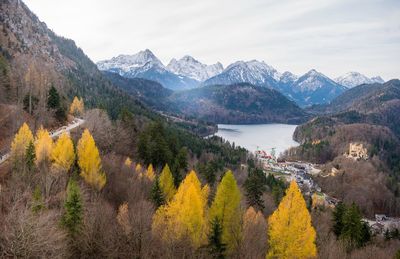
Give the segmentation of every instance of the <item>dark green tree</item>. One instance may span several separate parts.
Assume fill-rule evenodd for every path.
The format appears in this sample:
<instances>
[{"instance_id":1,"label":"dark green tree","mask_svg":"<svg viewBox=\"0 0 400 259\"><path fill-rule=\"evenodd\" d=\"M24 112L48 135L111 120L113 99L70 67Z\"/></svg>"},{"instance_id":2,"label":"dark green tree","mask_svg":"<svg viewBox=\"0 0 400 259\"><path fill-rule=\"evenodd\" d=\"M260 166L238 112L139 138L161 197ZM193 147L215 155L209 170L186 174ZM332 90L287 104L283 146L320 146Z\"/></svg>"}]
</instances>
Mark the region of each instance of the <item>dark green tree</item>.
<instances>
[{"instance_id":1,"label":"dark green tree","mask_svg":"<svg viewBox=\"0 0 400 259\"><path fill-rule=\"evenodd\" d=\"M33 141L31 141L27 147L26 149L25 158L26 166L29 172L34 168L36 155L35 153L35 149Z\"/></svg>"},{"instance_id":2,"label":"dark green tree","mask_svg":"<svg viewBox=\"0 0 400 259\"><path fill-rule=\"evenodd\" d=\"M248 206L252 206L252 207L260 209L260 210L264 208L262 197L264 191L265 193L266 189L266 178L264 172L260 169L256 168L250 170L248 176L244 184L246 195L247 202Z\"/></svg>"},{"instance_id":3,"label":"dark green tree","mask_svg":"<svg viewBox=\"0 0 400 259\"><path fill-rule=\"evenodd\" d=\"M207 245L209 253L212 258L225 258L224 254L226 250L226 246L227 245L222 242L222 233L223 231L221 221L216 216L211 222L211 226L209 235L208 240L208 245Z\"/></svg>"},{"instance_id":4,"label":"dark green tree","mask_svg":"<svg viewBox=\"0 0 400 259\"><path fill-rule=\"evenodd\" d=\"M182 173L186 173L188 169L187 158L188 154L187 149L183 147L183 148L180 149L176 157L175 158L173 166L172 173L174 177L174 183L176 188L178 188L183 178Z\"/></svg>"},{"instance_id":5,"label":"dark green tree","mask_svg":"<svg viewBox=\"0 0 400 259\"><path fill-rule=\"evenodd\" d=\"M62 218L62 224L68 231L72 236L80 232L83 219L83 207L81 195L80 190L77 184L74 180L70 180L68 184L67 191L67 198L64 205L64 214Z\"/></svg>"},{"instance_id":6,"label":"dark green tree","mask_svg":"<svg viewBox=\"0 0 400 259\"><path fill-rule=\"evenodd\" d=\"M363 246L369 241L371 236L369 227L366 223L362 221L362 217L358 207L354 203L346 209L343 215L342 219L343 227L341 233L340 238L345 241L347 249L350 251L354 249L354 248L358 248Z\"/></svg>"},{"instance_id":7,"label":"dark green tree","mask_svg":"<svg viewBox=\"0 0 400 259\"><path fill-rule=\"evenodd\" d=\"M164 204L165 202L165 201L161 187L160 188L159 178L157 177L154 182L152 187L151 194L151 199L155 207L157 208Z\"/></svg>"},{"instance_id":8,"label":"dark green tree","mask_svg":"<svg viewBox=\"0 0 400 259\"><path fill-rule=\"evenodd\" d=\"M333 212L333 231L338 238L341 235L343 227L343 216L346 210L346 207L344 203L340 202L336 205L336 206Z\"/></svg>"},{"instance_id":9,"label":"dark green tree","mask_svg":"<svg viewBox=\"0 0 400 259\"><path fill-rule=\"evenodd\" d=\"M47 103L47 107L50 109L56 109L60 108L60 97L58 92L54 86L52 85L49 91L48 96Z\"/></svg>"}]
</instances>

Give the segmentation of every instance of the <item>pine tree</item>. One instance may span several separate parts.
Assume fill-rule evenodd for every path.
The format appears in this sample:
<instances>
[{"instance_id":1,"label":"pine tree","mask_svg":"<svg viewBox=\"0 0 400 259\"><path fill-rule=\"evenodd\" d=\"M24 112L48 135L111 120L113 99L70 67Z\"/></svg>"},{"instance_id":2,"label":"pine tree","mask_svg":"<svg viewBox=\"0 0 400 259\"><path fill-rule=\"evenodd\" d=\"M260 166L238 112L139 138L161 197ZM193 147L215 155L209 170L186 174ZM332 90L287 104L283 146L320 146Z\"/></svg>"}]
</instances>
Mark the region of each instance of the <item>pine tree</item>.
<instances>
[{"instance_id":1,"label":"pine tree","mask_svg":"<svg viewBox=\"0 0 400 259\"><path fill-rule=\"evenodd\" d=\"M343 215L342 220L343 225L340 237L340 239L344 240L347 248L349 250L360 247L370 240L370 232L369 228L366 223L362 221L362 217L360 212L357 206L353 203L351 206L346 209Z\"/></svg>"},{"instance_id":2,"label":"pine tree","mask_svg":"<svg viewBox=\"0 0 400 259\"><path fill-rule=\"evenodd\" d=\"M75 153L73 143L69 135L70 134L68 134L64 132L58 139L56 142L51 154L52 162L53 160L53 165L57 168L66 172L68 172L73 164L75 160Z\"/></svg>"},{"instance_id":3,"label":"pine tree","mask_svg":"<svg viewBox=\"0 0 400 259\"><path fill-rule=\"evenodd\" d=\"M222 238L223 229L222 226L221 222L217 217L212 220L210 224L211 226L211 230L208 239L208 246L209 254L210 254L212 258L216 258L220 259L225 258L224 253L225 255L226 248L226 244L223 243Z\"/></svg>"},{"instance_id":4,"label":"pine tree","mask_svg":"<svg viewBox=\"0 0 400 259\"><path fill-rule=\"evenodd\" d=\"M52 85L49 91L47 102L47 107L50 109L56 109L60 108L60 97L56 88Z\"/></svg>"},{"instance_id":5,"label":"pine tree","mask_svg":"<svg viewBox=\"0 0 400 259\"><path fill-rule=\"evenodd\" d=\"M166 164L161 173L159 179L159 184L166 202L170 201L176 192L174 181L172 174L168 165L169 164Z\"/></svg>"},{"instance_id":6,"label":"pine tree","mask_svg":"<svg viewBox=\"0 0 400 259\"><path fill-rule=\"evenodd\" d=\"M30 143L33 143L34 140L33 135L28 126L25 122L20 128L18 132L15 136L13 141L11 145L11 155L15 163L17 163L21 161L24 161L26 155L26 151Z\"/></svg>"},{"instance_id":7,"label":"pine tree","mask_svg":"<svg viewBox=\"0 0 400 259\"><path fill-rule=\"evenodd\" d=\"M36 164L50 160L50 156L53 148L53 141L48 131L41 126L37 132L36 135L35 148L36 160Z\"/></svg>"},{"instance_id":8,"label":"pine tree","mask_svg":"<svg viewBox=\"0 0 400 259\"><path fill-rule=\"evenodd\" d=\"M67 191L67 198L64 205L64 213L62 219L62 224L68 231L72 235L78 234L81 229L82 224L83 220L83 207L82 200L79 188L77 184L74 180L70 180L68 184Z\"/></svg>"},{"instance_id":9,"label":"pine tree","mask_svg":"<svg viewBox=\"0 0 400 259\"><path fill-rule=\"evenodd\" d=\"M267 258L305 258L314 257L317 255L317 251L315 243L316 233L311 223L311 217L307 209L305 201L295 181L292 181L277 209L268 219L269 250Z\"/></svg>"},{"instance_id":10,"label":"pine tree","mask_svg":"<svg viewBox=\"0 0 400 259\"><path fill-rule=\"evenodd\" d=\"M31 208L34 213L37 213L44 208L44 206L42 198L42 194L41 190L39 186L36 186L33 193L32 198L32 208Z\"/></svg>"},{"instance_id":11,"label":"pine tree","mask_svg":"<svg viewBox=\"0 0 400 259\"><path fill-rule=\"evenodd\" d=\"M260 169L254 168L256 169L251 169L249 172L248 177L245 182L244 185L246 192L247 203L248 205L259 209L263 209L264 207L262 197L264 191L265 193L266 189L266 178L264 172Z\"/></svg>"},{"instance_id":12,"label":"pine tree","mask_svg":"<svg viewBox=\"0 0 400 259\"><path fill-rule=\"evenodd\" d=\"M221 222L222 226L222 242L226 244L228 252L232 252L241 236L241 221L242 215L240 209L240 205L241 195L235 179L231 171L227 171L218 186L217 191L209 212L211 219L217 219Z\"/></svg>"},{"instance_id":13,"label":"pine tree","mask_svg":"<svg viewBox=\"0 0 400 259\"><path fill-rule=\"evenodd\" d=\"M150 163L149 165L146 172L145 176L151 181L153 181L155 178L155 173L153 167L152 163L151 165Z\"/></svg>"},{"instance_id":14,"label":"pine tree","mask_svg":"<svg viewBox=\"0 0 400 259\"><path fill-rule=\"evenodd\" d=\"M346 210L346 209L345 205L341 202L339 202L336 206L333 212L333 220L334 222L333 227L333 231L338 238L341 235L343 227L343 216Z\"/></svg>"},{"instance_id":15,"label":"pine tree","mask_svg":"<svg viewBox=\"0 0 400 259\"><path fill-rule=\"evenodd\" d=\"M26 150L25 158L26 166L28 170L28 171L32 171L33 168L35 163L36 157L35 152L35 148L33 142L34 141L30 141Z\"/></svg>"},{"instance_id":16,"label":"pine tree","mask_svg":"<svg viewBox=\"0 0 400 259\"><path fill-rule=\"evenodd\" d=\"M106 182L106 174L102 171L100 155L93 138L89 131L85 129L80 140L79 140L77 148L78 159L78 163L81 170L81 175L84 179L86 183L87 183L98 190L101 190L104 186Z\"/></svg>"},{"instance_id":17,"label":"pine tree","mask_svg":"<svg viewBox=\"0 0 400 259\"><path fill-rule=\"evenodd\" d=\"M159 207L159 208L153 218L152 228L154 232L160 234L165 241L172 240L179 240L188 237L192 243L193 247L197 248L206 243L207 233L206 208L207 204L207 198L209 193L209 189L207 185L201 188L201 184L197 177L195 172L191 171L182 182L172 200L166 205Z\"/></svg>"},{"instance_id":18,"label":"pine tree","mask_svg":"<svg viewBox=\"0 0 400 259\"><path fill-rule=\"evenodd\" d=\"M165 202L164 195L161 188L159 178L156 178L153 184L153 186L151 192L151 199L155 207L157 208L164 204Z\"/></svg>"}]
</instances>

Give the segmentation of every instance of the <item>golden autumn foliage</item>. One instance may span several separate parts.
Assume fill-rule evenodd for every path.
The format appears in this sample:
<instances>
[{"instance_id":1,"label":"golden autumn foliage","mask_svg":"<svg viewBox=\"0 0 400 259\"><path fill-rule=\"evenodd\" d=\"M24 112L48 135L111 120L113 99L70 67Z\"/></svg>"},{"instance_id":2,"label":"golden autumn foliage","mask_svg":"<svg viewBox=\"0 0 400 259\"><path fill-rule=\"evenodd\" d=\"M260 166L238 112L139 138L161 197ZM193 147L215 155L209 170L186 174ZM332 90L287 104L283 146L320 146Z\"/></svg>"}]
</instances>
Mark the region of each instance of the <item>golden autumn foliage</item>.
<instances>
[{"instance_id":1,"label":"golden autumn foliage","mask_svg":"<svg viewBox=\"0 0 400 259\"><path fill-rule=\"evenodd\" d=\"M146 172L145 176L151 181L153 181L155 178L155 174L154 169L152 164L150 164L147 169Z\"/></svg>"},{"instance_id":2,"label":"golden autumn foliage","mask_svg":"<svg viewBox=\"0 0 400 259\"><path fill-rule=\"evenodd\" d=\"M174 184L174 180L168 164L166 164L161 173L159 178L159 182L161 189L163 193L164 198L166 202L170 201L176 192L176 189Z\"/></svg>"},{"instance_id":3,"label":"golden autumn foliage","mask_svg":"<svg viewBox=\"0 0 400 259\"><path fill-rule=\"evenodd\" d=\"M307 209L305 201L296 182L292 181L277 209L269 218L268 221L269 251L266 258L309 258L316 257L317 251L315 243L316 233L311 223L311 217Z\"/></svg>"},{"instance_id":4,"label":"golden autumn foliage","mask_svg":"<svg viewBox=\"0 0 400 259\"><path fill-rule=\"evenodd\" d=\"M45 161L49 160L52 152L54 143L48 131L41 126L37 132L36 135L36 139L34 145L35 146L36 162L37 164L43 161Z\"/></svg>"},{"instance_id":5,"label":"golden autumn foliage","mask_svg":"<svg viewBox=\"0 0 400 259\"><path fill-rule=\"evenodd\" d=\"M69 135L69 134L64 132L58 139L55 144L51 154L51 158L53 162L53 166L58 169L65 171L69 171L69 170L74 162L75 158L75 153L73 143Z\"/></svg>"},{"instance_id":6,"label":"golden autumn foliage","mask_svg":"<svg viewBox=\"0 0 400 259\"><path fill-rule=\"evenodd\" d=\"M140 163L137 163L135 169L136 173L141 173L142 171L142 167Z\"/></svg>"},{"instance_id":7,"label":"golden autumn foliage","mask_svg":"<svg viewBox=\"0 0 400 259\"><path fill-rule=\"evenodd\" d=\"M207 185L201 188L201 184L195 172L191 171L182 182L172 200L166 205L159 207L154 216L152 228L154 232L158 234L166 241L176 241L188 237L195 248L196 248L206 243L207 239L207 223L206 214L207 198L209 193L209 189Z\"/></svg>"},{"instance_id":8,"label":"golden autumn foliage","mask_svg":"<svg viewBox=\"0 0 400 259\"><path fill-rule=\"evenodd\" d=\"M241 238L241 222L242 214L240 210L240 205L241 195L235 179L233 174L229 169L225 174L218 186L216 194L213 202L210 209L209 215L211 220L215 218L219 219L222 225L222 242L226 244L228 252L230 252L236 247L238 243Z\"/></svg>"},{"instance_id":9,"label":"golden autumn foliage","mask_svg":"<svg viewBox=\"0 0 400 259\"><path fill-rule=\"evenodd\" d=\"M130 167L132 164L132 162L130 158L128 157L127 157L124 163L125 166Z\"/></svg>"},{"instance_id":10,"label":"golden autumn foliage","mask_svg":"<svg viewBox=\"0 0 400 259\"><path fill-rule=\"evenodd\" d=\"M75 116L80 115L82 115L84 111L84 106L83 99L75 96L72 103L71 102L70 110L70 114L71 114Z\"/></svg>"},{"instance_id":11,"label":"golden autumn foliage","mask_svg":"<svg viewBox=\"0 0 400 259\"><path fill-rule=\"evenodd\" d=\"M101 190L104 186L106 182L106 174L102 171L101 160L99 153L94 140L92 136L89 131L85 129L80 140L79 140L77 148L78 164L81 170L81 175L88 184L94 187L98 190Z\"/></svg>"},{"instance_id":12,"label":"golden autumn foliage","mask_svg":"<svg viewBox=\"0 0 400 259\"><path fill-rule=\"evenodd\" d=\"M33 135L29 127L25 122L20 128L14 138L11 145L11 156L15 159L20 159L20 158L25 156L26 150L30 142L33 142Z\"/></svg>"}]
</instances>

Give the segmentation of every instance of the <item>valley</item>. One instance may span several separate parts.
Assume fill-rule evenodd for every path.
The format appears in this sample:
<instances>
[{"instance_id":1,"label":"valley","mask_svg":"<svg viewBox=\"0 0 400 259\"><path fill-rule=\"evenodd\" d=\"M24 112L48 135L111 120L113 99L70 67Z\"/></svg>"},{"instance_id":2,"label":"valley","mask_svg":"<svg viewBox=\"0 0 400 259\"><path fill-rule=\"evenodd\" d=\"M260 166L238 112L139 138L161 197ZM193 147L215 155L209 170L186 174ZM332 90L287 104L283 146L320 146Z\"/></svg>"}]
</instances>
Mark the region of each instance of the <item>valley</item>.
<instances>
[{"instance_id":1,"label":"valley","mask_svg":"<svg viewBox=\"0 0 400 259\"><path fill-rule=\"evenodd\" d=\"M0 7L0 258L327 258L331 259L400 258L400 79L385 80L374 74L390 75L383 67L364 74L355 71L332 77L335 58L322 65L322 53L336 48L311 49L321 57L307 58L308 65L299 67L300 61L283 65L281 61L294 52L283 54L276 67L293 67L293 71L307 71L300 73L280 70L261 60L268 56L257 48L265 42L250 44L251 37L224 43L222 38L207 38L207 46L201 46L200 33L207 26L212 31L222 24L213 22L225 8L220 8L213 19L203 20L207 4L200 2L172 11L173 0L166 5L160 2L149 8L144 1L138 9L127 3L107 8L107 14L92 29L112 30L106 41L80 47L77 43L56 33L21 0L2 0ZM236 22L256 21L257 13L247 14L241 11L241 15L223 22L227 27ZM91 6L86 18L94 23L106 5L106 1ZM124 26L115 16L142 18L140 25L132 23L129 32L123 31ZM194 10L202 10L195 25L184 15ZM125 34L133 35L132 47L120 48ZM244 39L251 45L246 56L237 45ZM185 34L185 40L166 41L168 37L181 36ZM91 58L100 48L102 53L95 64ZM270 5L258 3L257 8L266 12ZM206 64L187 54L191 53L210 62ZM336 67L338 75L351 66ZM223 37L235 37L231 27ZM181 26L168 26L185 17ZM196 29L196 38L189 38L192 27ZM156 55L147 47L159 46ZM88 10L85 2L76 11ZM158 20L158 15L167 15L168 19ZM126 6L126 12L115 12ZM65 1L60 6L73 6ZM149 30L135 33L148 26ZM158 26L151 26L154 18ZM71 23L80 18L77 14Z\"/></svg>"}]
</instances>

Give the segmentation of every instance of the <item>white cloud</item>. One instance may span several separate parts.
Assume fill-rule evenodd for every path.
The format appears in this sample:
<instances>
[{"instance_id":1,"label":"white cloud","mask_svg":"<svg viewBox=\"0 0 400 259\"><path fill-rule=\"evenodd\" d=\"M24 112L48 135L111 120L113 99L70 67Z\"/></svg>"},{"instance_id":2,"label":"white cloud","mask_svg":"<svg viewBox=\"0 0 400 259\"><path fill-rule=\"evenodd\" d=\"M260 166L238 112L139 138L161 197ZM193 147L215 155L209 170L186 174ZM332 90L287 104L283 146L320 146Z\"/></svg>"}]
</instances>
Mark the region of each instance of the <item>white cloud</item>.
<instances>
[{"instance_id":1,"label":"white cloud","mask_svg":"<svg viewBox=\"0 0 400 259\"><path fill-rule=\"evenodd\" d=\"M301 74L314 67L332 77L351 71L358 71L369 76L380 74L386 79L400 76L400 1L394 0L337 0L286 0L282 1L264 0L115 0L73 0L65 1L43 0L25 0L26 4L57 33L72 39L95 61L106 59L119 54L130 54L146 48L150 49L166 64L173 57L179 58L188 53L203 62L212 63L220 61L225 65L240 59L246 60L255 59L264 60L281 71L288 70Z\"/></svg>"}]
</instances>

